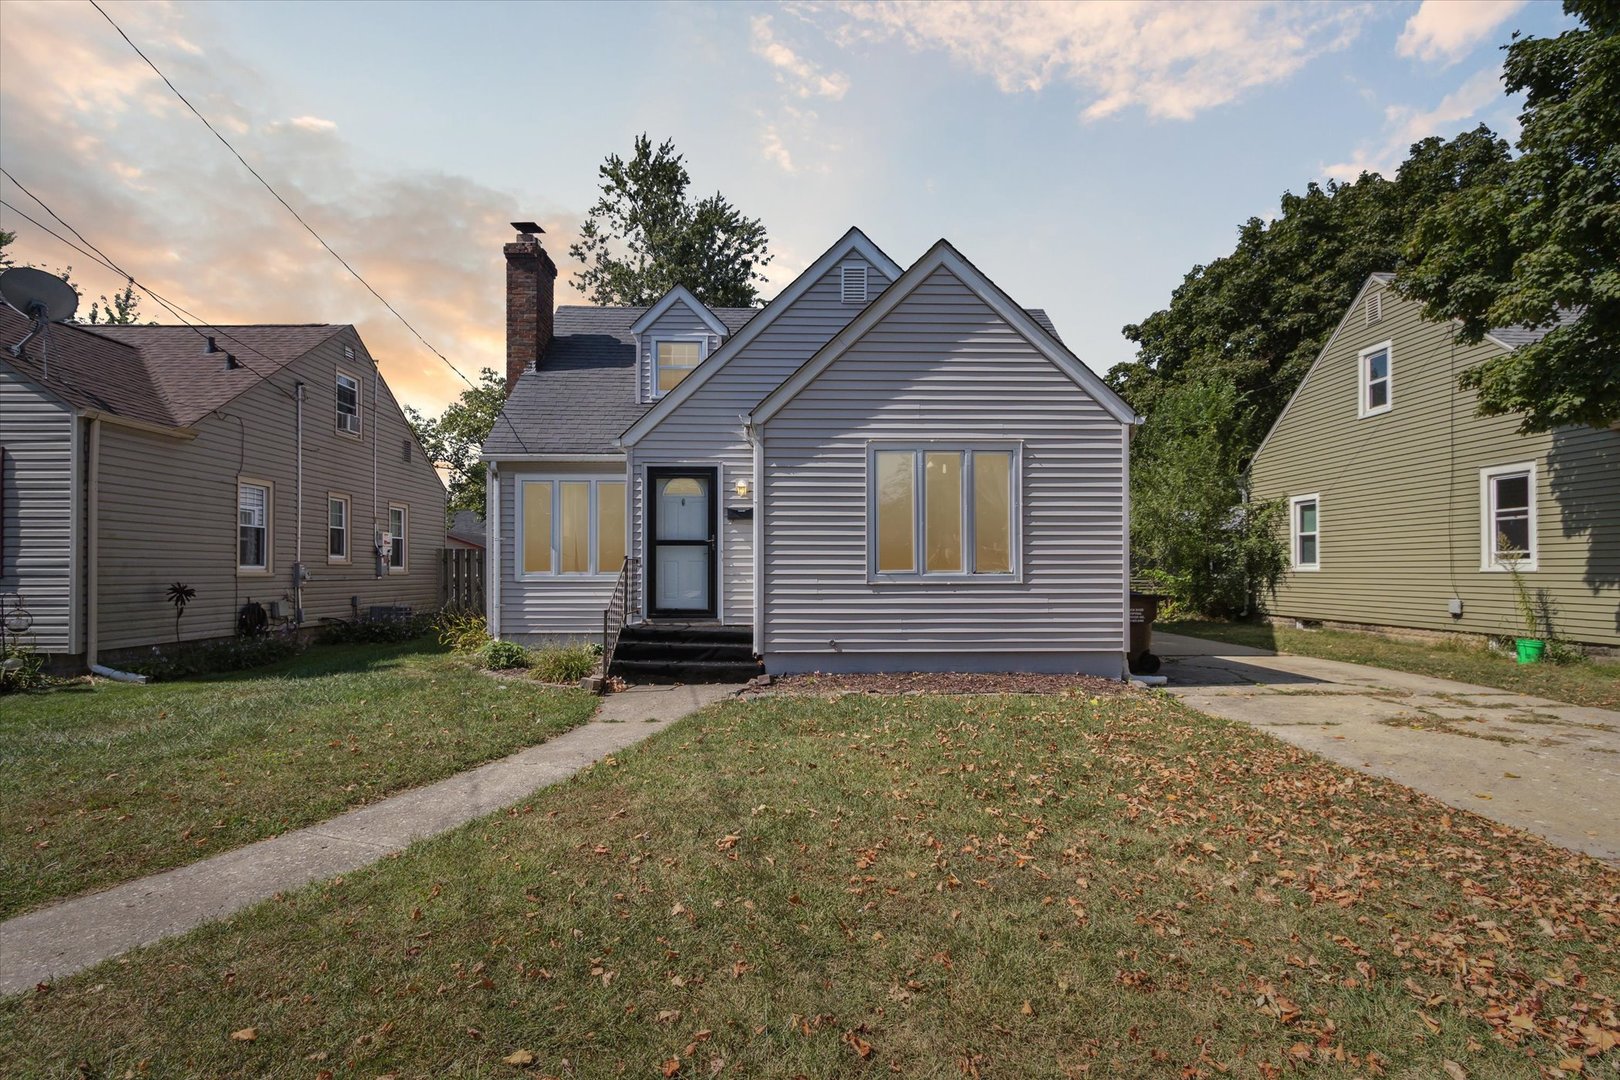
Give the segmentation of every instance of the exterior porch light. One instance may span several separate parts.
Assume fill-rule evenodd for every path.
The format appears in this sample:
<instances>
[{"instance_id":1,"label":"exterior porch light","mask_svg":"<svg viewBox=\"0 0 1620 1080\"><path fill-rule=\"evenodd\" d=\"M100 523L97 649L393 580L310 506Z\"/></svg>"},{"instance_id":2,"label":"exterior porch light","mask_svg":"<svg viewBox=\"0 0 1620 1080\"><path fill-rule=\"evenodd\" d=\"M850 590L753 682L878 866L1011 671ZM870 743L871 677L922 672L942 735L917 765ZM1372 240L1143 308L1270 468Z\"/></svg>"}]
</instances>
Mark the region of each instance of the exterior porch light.
<instances>
[{"instance_id":1,"label":"exterior porch light","mask_svg":"<svg viewBox=\"0 0 1620 1080\"><path fill-rule=\"evenodd\" d=\"M737 479L735 486L736 494L738 498L747 498L749 493L749 483L747 479Z\"/></svg>"}]
</instances>

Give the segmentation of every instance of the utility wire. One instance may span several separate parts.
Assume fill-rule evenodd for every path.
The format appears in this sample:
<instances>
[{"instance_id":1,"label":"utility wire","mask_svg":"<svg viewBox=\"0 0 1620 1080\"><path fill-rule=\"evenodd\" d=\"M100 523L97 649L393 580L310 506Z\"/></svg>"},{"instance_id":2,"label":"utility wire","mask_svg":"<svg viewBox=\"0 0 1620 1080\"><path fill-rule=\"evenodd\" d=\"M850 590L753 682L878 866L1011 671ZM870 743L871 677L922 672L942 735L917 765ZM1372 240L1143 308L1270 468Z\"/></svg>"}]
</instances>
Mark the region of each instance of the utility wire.
<instances>
[{"instance_id":1,"label":"utility wire","mask_svg":"<svg viewBox=\"0 0 1620 1080\"><path fill-rule=\"evenodd\" d=\"M199 325L213 331L216 336L223 338L279 367L283 364L225 330L202 319L178 304L167 299L105 256L93 252L68 239L8 201L0 197L0 204L71 249L109 270L122 276L165 309L182 325L206 341L209 335L203 333ZM292 396L292 392L275 384L268 374L247 363L246 359L233 353L229 353L237 362L282 393ZM77 236L81 235L46 206L47 211ZM22 187L8 171L1 169L5 176ZM197 325L187 320L187 316L196 321ZM94 248L86 239L85 245ZM40 201L29 192L30 197Z\"/></svg>"},{"instance_id":2,"label":"utility wire","mask_svg":"<svg viewBox=\"0 0 1620 1080\"><path fill-rule=\"evenodd\" d=\"M298 211L261 175L183 94L168 77L129 37L96 0L89 0L92 5L192 113L241 164L298 222L302 227L415 336L418 341L442 361L459 378L471 388L477 388L447 357L436 348L300 215Z\"/></svg>"},{"instance_id":3,"label":"utility wire","mask_svg":"<svg viewBox=\"0 0 1620 1080\"><path fill-rule=\"evenodd\" d=\"M150 59L96 0L88 1L130 47L165 84L186 107L266 190L289 212L308 233L388 310L419 342L439 359L470 389L479 389L464 373L429 341L300 215L298 211L252 166L220 132L186 97L160 68ZM526 452L528 447L503 408L499 413Z\"/></svg>"}]
</instances>

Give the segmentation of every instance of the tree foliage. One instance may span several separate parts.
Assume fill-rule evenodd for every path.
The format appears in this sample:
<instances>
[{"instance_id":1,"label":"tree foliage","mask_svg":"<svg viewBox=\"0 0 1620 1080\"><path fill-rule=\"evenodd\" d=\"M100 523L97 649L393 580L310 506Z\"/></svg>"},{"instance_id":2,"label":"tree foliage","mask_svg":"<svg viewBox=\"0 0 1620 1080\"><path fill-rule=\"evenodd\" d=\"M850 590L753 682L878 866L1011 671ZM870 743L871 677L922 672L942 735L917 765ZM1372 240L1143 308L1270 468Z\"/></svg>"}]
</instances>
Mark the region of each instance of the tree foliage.
<instances>
[{"instance_id":1,"label":"tree foliage","mask_svg":"<svg viewBox=\"0 0 1620 1080\"><path fill-rule=\"evenodd\" d=\"M585 267L574 275L574 284L598 305L651 305L676 285L683 285L706 305L744 307L758 303L757 284L765 281L760 271L770 260L766 232L759 219L745 217L719 192L695 202L688 198L691 177L670 139L654 148L646 134L638 136L629 161L611 153L599 169L601 195L590 210L578 241L570 246L570 254Z\"/></svg>"},{"instance_id":2,"label":"tree foliage","mask_svg":"<svg viewBox=\"0 0 1620 1080\"><path fill-rule=\"evenodd\" d=\"M141 300L140 295L135 291L134 282L130 279L124 289L115 293L111 298L103 294L98 302L93 302L87 320L90 324L121 325L132 325L140 323L139 305Z\"/></svg>"},{"instance_id":3,"label":"tree foliage","mask_svg":"<svg viewBox=\"0 0 1620 1080\"><path fill-rule=\"evenodd\" d=\"M1522 413L1521 431L1538 432L1581 422L1600 427L1620 421L1620 8L1600 0L1566 0L1565 9L1585 24L1553 38L1518 38L1508 48L1503 77L1509 92L1526 92L1517 158L1496 171L1496 183L1455 192L1421 217L1405 249L1406 262L1396 286L1403 294L1423 302L1429 318L1459 320L1462 339L1478 343L1492 327L1515 325L1554 327L1542 340L1495 357L1463 373L1463 386L1477 388L1482 414ZM1564 313L1576 313L1573 321L1558 325Z\"/></svg>"},{"instance_id":4,"label":"tree foliage","mask_svg":"<svg viewBox=\"0 0 1620 1080\"><path fill-rule=\"evenodd\" d=\"M449 474L449 497L446 512L451 515L460 510L473 510L482 517L485 509L485 466L479 459L481 448L493 427L505 399L505 380L491 368L481 370L477 385L467 389L436 418L427 417L411 406L405 409L408 420L430 459Z\"/></svg>"},{"instance_id":5,"label":"tree foliage","mask_svg":"<svg viewBox=\"0 0 1620 1080\"><path fill-rule=\"evenodd\" d=\"M1279 534L1285 508L1281 500L1244 504L1238 451L1229 434L1246 409L1241 395L1229 379L1208 372L1161 394L1153 420L1138 431L1133 449L1131 518L1133 571L1154 578L1178 603L1196 612L1225 617L1257 613L1280 578L1288 560Z\"/></svg>"}]
</instances>

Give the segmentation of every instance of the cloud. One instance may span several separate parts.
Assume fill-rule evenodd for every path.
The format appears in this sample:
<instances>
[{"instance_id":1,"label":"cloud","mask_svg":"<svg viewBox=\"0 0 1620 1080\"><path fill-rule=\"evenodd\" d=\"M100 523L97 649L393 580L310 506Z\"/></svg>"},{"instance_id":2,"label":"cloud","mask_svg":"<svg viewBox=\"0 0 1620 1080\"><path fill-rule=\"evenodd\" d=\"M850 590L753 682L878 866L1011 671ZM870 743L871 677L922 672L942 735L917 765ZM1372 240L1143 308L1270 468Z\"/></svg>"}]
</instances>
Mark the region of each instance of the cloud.
<instances>
[{"instance_id":1,"label":"cloud","mask_svg":"<svg viewBox=\"0 0 1620 1080\"><path fill-rule=\"evenodd\" d=\"M1397 42L1396 51L1402 57L1428 62L1454 63L1487 38L1504 22L1526 5L1526 0L1424 0L1420 8L1407 22Z\"/></svg>"},{"instance_id":2,"label":"cloud","mask_svg":"<svg viewBox=\"0 0 1620 1080\"><path fill-rule=\"evenodd\" d=\"M1503 101L1504 90L1501 81L1501 68L1493 66L1477 72L1432 108L1425 110L1406 105L1392 105L1385 109L1385 134L1379 142L1359 146L1350 160L1322 166L1322 174L1335 179L1354 180L1363 172L1377 172L1390 177L1405 158L1412 144L1433 135L1450 138L1489 105Z\"/></svg>"},{"instance_id":3,"label":"cloud","mask_svg":"<svg viewBox=\"0 0 1620 1080\"><path fill-rule=\"evenodd\" d=\"M465 386L343 270L200 125L88 5L6 4L7 62L0 66L0 141L7 167L117 263L205 320L220 322L330 322L355 323L398 398L434 413ZM127 31L312 225L469 377L483 367L504 368L504 266L499 246L511 237L508 221L537 216L547 227L547 246L560 265L581 220L552 206L520 205L512 195L453 174L388 168L353 150L331 119L278 113L269 75L219 50L204 26L190 26L172 8L129 4L116 10ZM19 261L71 267L87 299L116 290L124 282L2 208L0 224L20 235L10 254ZM48 224L50 220L10 183L3 184L4 198ZM565 266L556 286L559 303L579 302ZM175 319L148 298L142 314L168 323Z\"/></svg>"},{"instance_id":4,"label":"cloud","mask_svg":"<svg viewBox=\"0 0 1620 1080\"><path fill-rule=\"evenodd\" d=\"M849 89L849 79L841 73L824 71L795 52L775 37L771 16L759 15L751 19L753 53L763 58L776 69L776 77L799 98L818 97L841 101Z\"/></svg>"},{"instance_id":5,"label":"cloud","mask_svg":"<svg viewBox=\"0 0 1620 1080\"><path fill-rule=\"evenodd\" d=\"M782 140L776 124L768 123L764 130L762 138L762 148L766 159L776 165L784 171L791 174L797 172L792 156Z\"/></svg>"},{"instance_id":6,"label":"cloud","mask_svg":"<svg viewBox=\"0 0 1620 1080\"><path fill-rule=\"evenodd\" d=\"M832 29L837 40L848 43L896 38L918 51L943 51L955 61L992 78L1004 93L1039 91L1057 84L1076 88L1085 100L1082 117L1094 121L1139 107L1155 118L1184 120L1233 101L1252 89L1285 80L1317 56L1348 46L1372 11L1369 4L1297 5L1268 2L1236 3L1154 3L1150 2L1005 4L969 0L916 4L874 0L850 0L833 9L843 22Z\"/></svg>"}]
</instances>

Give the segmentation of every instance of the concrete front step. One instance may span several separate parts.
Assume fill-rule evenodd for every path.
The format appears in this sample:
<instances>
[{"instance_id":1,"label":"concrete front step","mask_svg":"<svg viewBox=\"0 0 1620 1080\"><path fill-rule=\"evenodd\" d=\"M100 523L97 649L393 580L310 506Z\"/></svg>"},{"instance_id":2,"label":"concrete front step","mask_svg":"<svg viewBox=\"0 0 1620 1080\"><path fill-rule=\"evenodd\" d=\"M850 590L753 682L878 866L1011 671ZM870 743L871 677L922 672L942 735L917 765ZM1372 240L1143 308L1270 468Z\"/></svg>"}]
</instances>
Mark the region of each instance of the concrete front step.
<instances>
[{"instance_id":1,"label":"concrete front step","mask_svg":"<svg viewBox=\"0 0 1620 1080\"><path fill-rule=\"evenodd\" d=\"M622 660L616 655L612 673L631 683L743 683L762 674L763 666L755 660L735 661L688 662L663 660Z\"/></svg>"}]
</instances>

